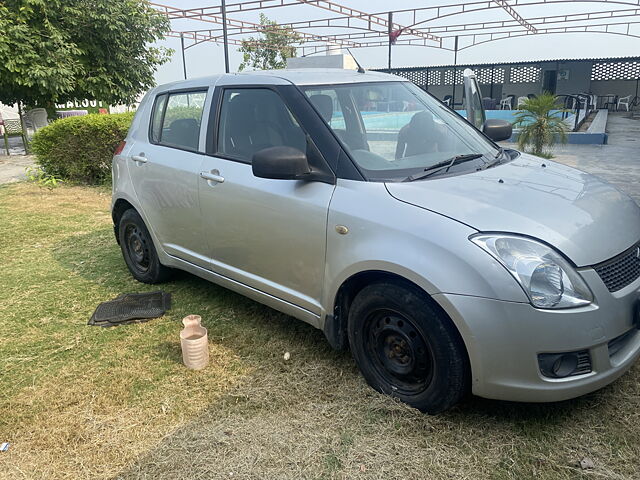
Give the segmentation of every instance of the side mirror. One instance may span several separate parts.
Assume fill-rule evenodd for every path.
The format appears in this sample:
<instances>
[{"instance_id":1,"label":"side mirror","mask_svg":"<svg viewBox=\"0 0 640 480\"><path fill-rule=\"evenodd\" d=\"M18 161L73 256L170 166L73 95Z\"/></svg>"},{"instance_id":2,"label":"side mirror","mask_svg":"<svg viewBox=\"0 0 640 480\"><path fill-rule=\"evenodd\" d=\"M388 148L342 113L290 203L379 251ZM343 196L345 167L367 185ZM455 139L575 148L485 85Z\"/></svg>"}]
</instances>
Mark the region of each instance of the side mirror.
<instances>
[{"instance_id":1,"label":"side mirror","mask_svg":"<svg viewBox=\"0 0 640 480\"><path fill-rule=\"evenodd\" d=\"M284 146L266 148L255 153L252 159L252 169L254 176L262 178L277 179L301 179L312 172L308 162L306 154L295 148Z\"/></svg>"},{"instance_id":2,"label":"side mirror","mask_svg":"<svg viewBox=\"0 0 640 480\"><path fill-rule=\"evenodd\" d=\"M493 140L496 141L508 140L512 134L512 124L506 120L496 119L487 119L482 126L483 133Z\"/></svg>"}]
</instances>

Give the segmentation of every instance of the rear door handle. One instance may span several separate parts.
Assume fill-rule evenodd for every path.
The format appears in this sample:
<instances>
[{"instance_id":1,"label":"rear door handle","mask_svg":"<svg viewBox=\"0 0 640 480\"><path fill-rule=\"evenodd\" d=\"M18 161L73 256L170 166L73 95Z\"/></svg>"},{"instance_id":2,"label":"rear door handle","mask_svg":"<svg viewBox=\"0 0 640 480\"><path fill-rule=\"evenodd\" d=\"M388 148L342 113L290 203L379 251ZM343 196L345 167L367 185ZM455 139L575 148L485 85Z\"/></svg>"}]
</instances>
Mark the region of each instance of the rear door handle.
<instances>
[{"instance_id":1,"label":"rear door handle","mask_svg":"<svg viewBox=\"0 0 640 480\"><path fill-rule=\"evenodd\" d=\"M213 171L215 172L210 172L206 171L200 172L200 177L206 180L211 181L217 183L222 183L225 181L224 177L223 177L219 175L217 170Z\"/></svg>"},{"instance_id":2,"label":"rear door handle","mask_svg":"<svg viewBox=\"0 0 640 480\"><path fill-rule=\"evenodd\" d=\"M130 158L134 161L140 163L147 163L148 161L149 160L145 157L140 155L134 155Z\"/></svg>"}]
</instances>

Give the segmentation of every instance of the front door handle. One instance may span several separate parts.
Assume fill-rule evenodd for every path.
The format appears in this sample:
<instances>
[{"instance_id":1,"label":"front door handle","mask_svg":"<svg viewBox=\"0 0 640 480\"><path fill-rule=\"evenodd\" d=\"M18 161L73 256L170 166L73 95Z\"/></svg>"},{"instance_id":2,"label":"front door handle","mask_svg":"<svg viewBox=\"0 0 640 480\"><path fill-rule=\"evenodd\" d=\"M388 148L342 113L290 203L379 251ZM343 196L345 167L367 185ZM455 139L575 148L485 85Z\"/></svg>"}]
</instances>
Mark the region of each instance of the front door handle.
<instances>
[{"instance_id":1,"label":"front door handle","mask_svg":"<svg viewBox=\"0 0 640 480\"><path fill-rule=\"evenodd\" d=\"M208 181L214 182L217 183L222 183L225 181L224 177L220 176L218 171L216 170L210 172L206 171L200 172L200 177Z\"/></svg>"},{"instance_id":2,"label":"front door handle","mask_svg":"<svg viewBox=\"0 0 640 480\"><path fill-rule=\"evenodd\" d=\"M147 163L148 161L149 160L145 157L141 155L134 155L130 158L134 161L140 163Z\"/></svg>"}]
</instances>

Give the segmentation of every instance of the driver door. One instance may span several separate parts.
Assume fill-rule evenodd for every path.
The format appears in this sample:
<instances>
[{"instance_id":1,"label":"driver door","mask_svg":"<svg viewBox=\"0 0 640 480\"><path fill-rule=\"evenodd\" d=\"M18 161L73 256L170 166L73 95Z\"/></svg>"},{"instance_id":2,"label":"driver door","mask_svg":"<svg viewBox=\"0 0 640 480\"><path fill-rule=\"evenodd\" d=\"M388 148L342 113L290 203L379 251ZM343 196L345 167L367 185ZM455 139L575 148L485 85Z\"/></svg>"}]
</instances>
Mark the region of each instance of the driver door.
<instances>
[{"instance_id":1,"label":"driver door","mask_svg":"<svg viewBox=\"0 0 640 480\"><path fill-rule=\"evenodd\" d=\"M325 262L327 215L335 185L316 181L290 180L259 178L253 175L251 161L256 152L269 147L286 146L305 151L307 136L314 137L313 129L306 129L295 115L295 108L285 101L278 88L266 86L219 86L217 87L217 109L215 122L211 122L209 135L215 138L211 154L204 159L199 186L199 195L204 229L208 243L212 270L218 274L319 315Z\"/></svg>"}]
</instances>

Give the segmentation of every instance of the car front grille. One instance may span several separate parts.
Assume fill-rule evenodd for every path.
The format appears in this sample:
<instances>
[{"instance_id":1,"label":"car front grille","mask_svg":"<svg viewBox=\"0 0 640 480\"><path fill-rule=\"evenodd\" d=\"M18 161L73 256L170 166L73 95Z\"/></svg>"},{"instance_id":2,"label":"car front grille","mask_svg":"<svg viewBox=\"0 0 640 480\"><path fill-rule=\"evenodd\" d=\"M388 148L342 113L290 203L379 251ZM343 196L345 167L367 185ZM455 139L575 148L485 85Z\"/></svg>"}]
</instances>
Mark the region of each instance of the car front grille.
<instances>
[{"instance_id":1,"label":"car front grille","mask_svg":"<svg viewBox=\"0 0 640 480\"><path fill-rule=\"evenodd\" d=\"M636 244L631 248L613 258L599 264L592 266L603 281L610 292L615 292L627 286L640 277L640 244Z\"/></svg>"}]
</instances>

